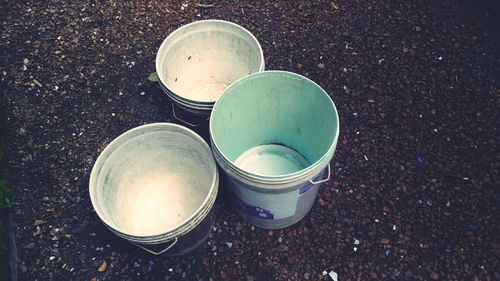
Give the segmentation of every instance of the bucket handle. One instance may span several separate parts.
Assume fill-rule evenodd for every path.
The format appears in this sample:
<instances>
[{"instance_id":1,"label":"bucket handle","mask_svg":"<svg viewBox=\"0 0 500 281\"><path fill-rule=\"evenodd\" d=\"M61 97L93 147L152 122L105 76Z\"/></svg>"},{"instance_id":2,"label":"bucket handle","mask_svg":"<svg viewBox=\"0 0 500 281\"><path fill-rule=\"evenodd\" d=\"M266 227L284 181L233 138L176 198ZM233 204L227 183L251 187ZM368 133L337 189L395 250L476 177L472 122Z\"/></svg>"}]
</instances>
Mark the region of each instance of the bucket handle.
<instances>
[{"instance_id":1,"label":"bucket handle","mask_svg":"<svg viewBox=\"0 0 500 281\"><path fill-rule=\"evenodd\" d=\"M172 105L172 109L173 117L177 120L192 127L197 127L201 125L201 122L200 122L196 124L191 123L177 116L175 112L175 107L174 103L170 104Z\"/></svg>"},{"instance_id":2,"label":"bucket handle","mask_svg":"<svg viewBox=\"0 0 500 281\"><path fill-rule=\"evenodd\" d=\"M313 179L310 179L310 182L315 185L318 184L325 182L330 180L331 174L331 170L330 163L329 163L327 168L328 170L328 174L326 178L318 181L314 181Z\"/></svg>"},{"instance_id":3,"label":"bucket handle","mask_svg":"<svg viewBox=\"0 0 500 281\"><path fill-rule=\"evenodd\" d=\"M151 251L153 250L148 249L145 247L137 243L130 241L133 244L137 246L150 253L155 255L159 255L163 253L171 248L177 243L178 239L177 237L176 237L173 242L173 243L168 246L168 247L164 249L159 252Z\"/></svg>"}]
</instances>

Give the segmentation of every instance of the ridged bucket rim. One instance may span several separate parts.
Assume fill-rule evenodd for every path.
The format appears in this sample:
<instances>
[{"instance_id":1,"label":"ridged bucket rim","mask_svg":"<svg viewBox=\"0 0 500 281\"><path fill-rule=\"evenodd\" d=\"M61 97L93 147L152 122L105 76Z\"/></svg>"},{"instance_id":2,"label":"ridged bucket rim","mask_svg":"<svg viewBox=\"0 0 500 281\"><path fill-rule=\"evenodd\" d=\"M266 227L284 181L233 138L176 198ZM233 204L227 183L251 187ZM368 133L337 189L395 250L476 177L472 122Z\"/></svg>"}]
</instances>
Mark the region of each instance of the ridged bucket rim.
<instances>
[{"instance_id":1,"label":"ridged bucket rim","mask_svg":"<svg viewBox=\"0 0 500 281\"><path fill-rule=\"evenodd\" d=\"M173 91L169 89L166 82L162 78L160 51L166 47L168 43L169 39L174 38L176 34L181 32L185 29L191 27L195 25L201 25L213 23L218 23L230 25L237 28L241 30L248 35L253 42L257 44L260 60L260 64L259 69L256 73L265 70L265 61L262 47L257 39L250 31L243 27L235 23L229 21L217 19L208 19L206 20L202 20L196 21L180 26L166 37L158 49L156 56L155 65L159 80L159 83L163 85L169 92L180 100L186 101L190 103L198 104L202 106L211 104L211 108L219 97L212 101L203 101L188 99L177 94Z\"/></svg>"},{"instance_id":2,"label":"ridged bucket rim","mask_svg":"<svg viewBox=\"0 0 500 281\"><path fill-rule=\"evenodd\" d=\"M238 167L223 154L212 135L213 125L214 127L212 115L216 113L219 103L215 104L210 117L209 127L210 137L213 154L217 154L216 160L219 164L219 165L228 167L238 175L247 179L264 183L279 184L292 182L310 175L320 166L327 165L333 156L337 143L340 131L340 123L337 109L332 99L324 89L315 82L308 78L299 74L287 71L277 70L268 70L247 75L234 82L225 89L219 98L219 101L225 97L232 89L249 80L253 79L257 79L263 76L275 75L305 80L319 89L322 93L328 97L333 108L336 119L336 132L332 142L326 153L319 159L305 168L296 172L282 175L270 175L264 176L246 171Z\"/></svg>"},{"instance_id":3,"label":"ridged bucket rim","mask_svg":"<svg viewBox=\"0 0 500 281\"><path fill-rule=\"evenodd\" d=\"M323 170L328 166L328 164L333 157L333 153L327 157L328 161L325 160L306 173L300 174L293 177L288 177L280 179L265 177L258 175L253 174L242 169L231 163L231 166L225 161L223 159L218 152L213 149L214 157L221 168L224 172L237 177L239 181L245 182L247 184L259 187L267 189L286 189L290 186L298 185L302 182L306 182L312 179Z\"/></svg>"},{"instance_id":4,"label":"ridged bucket rim","mask_svg":"<svg viewBox=\"0 0 500 281\"><path fill-rule=\"evenodd\" d=\"M134 242L149 244L168 241L186 233L191 230L202 221L214 204L218 190L219 175L218 174L217 165L210 148L203 138L190 129L173 123L163 122L142 125L125 131L108 144L98 157L93 166L89 180L89 194L93 208L100 219L112 232L121 237ZM111 222L103 213L100 208L99 199L94 197L94 193L100 170L105 162L104 157L111 154L118 142L128 135L140 130L144 130L160 128L177 128L184 132L189 136L194 138L205 150L208 154L209 161L211 162L213 178L211 183L209 192L200 206L193 214L183 221L178 224L178 226L167 232L155 235L133 235L129 234L125 231Z\"/></svg>"},{"instance_id":5,"label":"ridged bucket rim","mask_svg":"<svg viewBox=\"0 0 500 281\"><path fill-rule=\"evenodd\" d=\"M215 102L213 102L209 104L199 104L191 102L185 99L183 99L176 95L170 91L160 82L160 86L166 95L174 102L180 105L196 110L201 110L210 112L213 108Z\"/></svg>"}]
</instances>

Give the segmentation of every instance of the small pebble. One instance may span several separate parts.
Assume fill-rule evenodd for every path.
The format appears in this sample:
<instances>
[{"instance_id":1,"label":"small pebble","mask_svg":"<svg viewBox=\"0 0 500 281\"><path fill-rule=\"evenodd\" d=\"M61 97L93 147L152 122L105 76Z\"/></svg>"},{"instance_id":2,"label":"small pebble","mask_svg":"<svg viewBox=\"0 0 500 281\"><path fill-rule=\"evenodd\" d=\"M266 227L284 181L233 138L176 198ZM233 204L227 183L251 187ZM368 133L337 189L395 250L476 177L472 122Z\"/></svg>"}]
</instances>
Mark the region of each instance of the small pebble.
<instances>
[{"instance_id":1,"label":"small pebble","mask_svg":"<svg viewBox=\"0 0 500 281\"><path fill-rule=\"evenodd\" d=\"M282 244L280 244L277 248L277 249L279 252L283 252L287 250L288 248L286 245Z\"/></svg>"},{"instance_id":2,"label":"small pebble","mask_svg":"<svg viewBox=\"0 0 500 281\"><path fill-rule=\"evenodd\" d=\"M237 222L236 227L235 226L236 231L240 231L242 228L242 224L239 222Z\"/></svg>"},{"instance_id":3,"label":"small pebble","mask_svg":"<svg viewBox=\"0 0 500 281\"><path fill-rule=\"evenodd\" d=\"M416 158L419 164L423 164L424 162L424 158L423 158L419 156L419 157Z\"/></svg>"},{"instance_id":4,"label":"small pebble","mask_svg":"<svg viewBox=\"0 0 500 281\"><path fill-rule=\"evenodd\" d=\"M330 271L329 274L328 274L333 281L338 281L338 274L336 272L332 271Z\"/></svg>"}]
</instances>

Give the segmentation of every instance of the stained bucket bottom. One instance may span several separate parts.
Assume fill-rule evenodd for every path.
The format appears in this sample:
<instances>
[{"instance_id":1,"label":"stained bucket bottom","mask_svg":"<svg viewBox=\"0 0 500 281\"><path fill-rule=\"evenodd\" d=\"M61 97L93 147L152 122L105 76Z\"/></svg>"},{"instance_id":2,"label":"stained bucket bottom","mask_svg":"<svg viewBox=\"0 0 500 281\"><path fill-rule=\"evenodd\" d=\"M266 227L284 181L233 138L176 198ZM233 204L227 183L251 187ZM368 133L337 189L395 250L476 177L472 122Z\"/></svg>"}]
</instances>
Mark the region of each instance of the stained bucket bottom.
<instances>
[{"instance_id":1,"label":"stained bucket bottom","mask_svg":"<svg viewBox=\"0 0 500 281\"><path fill-rule=\"evenodd\" d=\"M236 159L235 164L239 168L251 173L264 176L272 176L283 175L297 172L309 166L308 161L299 153L295 150L284 145L272 144L266 144L253 147L244 152Z\"/></svg>"},{"instance_id":2,"label":"stained bucket bottom","mask_svg":"<svg viewBox=\"0 0 500 281\"><path fill-rule=\"evenodd\" d=\"M116 193L112 211L109 215L122 229L126 230L128 235L147 236L152 236L161 234L167 229L171 229L182 223L183 220L193 214L199 206L199 200L187 200L184 198L199 198L199 194L203 192L199 187L204 185L203 179L187 173L172 173L168 171L163 171L155 173L140 176L132 180L129 185L123 188L123 191Z\"/></svg>"}]
</instances>

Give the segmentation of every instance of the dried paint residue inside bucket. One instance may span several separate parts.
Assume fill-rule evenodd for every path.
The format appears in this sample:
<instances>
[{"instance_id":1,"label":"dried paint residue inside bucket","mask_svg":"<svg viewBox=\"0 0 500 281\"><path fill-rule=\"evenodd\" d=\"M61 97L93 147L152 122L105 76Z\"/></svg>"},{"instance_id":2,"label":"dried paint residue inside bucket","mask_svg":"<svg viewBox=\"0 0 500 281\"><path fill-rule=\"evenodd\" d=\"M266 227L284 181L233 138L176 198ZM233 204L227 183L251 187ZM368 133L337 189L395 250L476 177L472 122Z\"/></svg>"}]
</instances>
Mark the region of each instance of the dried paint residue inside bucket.
<instances>
[{"instance_id":1,"label":"dried paint residue inside bucket","mask_svg":"<svg viewBox=\"0 0 500 281\"><path fill-rule=\"evenodd\" d=\"M261 145L253 147L247 150L238 157L235 162L235 165L244 170L259 175L270 176L283 175L297 172L305 168L309 165L308 161L299 153L293 149L283 145L269 144L271 145Z\"/></svg>"}]
</instances>

